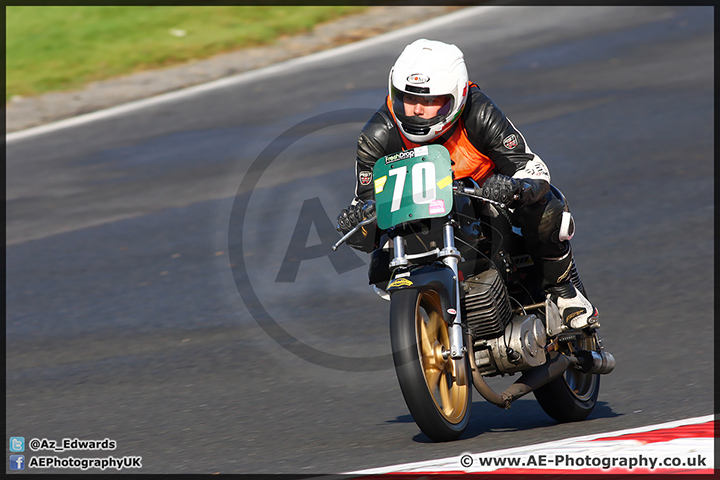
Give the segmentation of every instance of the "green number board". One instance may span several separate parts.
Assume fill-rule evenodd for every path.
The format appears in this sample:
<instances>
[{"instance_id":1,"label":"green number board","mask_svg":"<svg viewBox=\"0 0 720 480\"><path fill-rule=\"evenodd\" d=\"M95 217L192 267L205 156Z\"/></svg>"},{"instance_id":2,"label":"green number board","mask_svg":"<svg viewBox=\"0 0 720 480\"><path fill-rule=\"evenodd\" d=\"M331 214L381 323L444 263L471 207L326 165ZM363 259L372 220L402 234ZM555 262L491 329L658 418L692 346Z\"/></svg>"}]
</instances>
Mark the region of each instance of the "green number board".
<instances>
[{"instance_id":1,"label":"green number board","mask_svg":"<svg viewBox=\"0 0 720 480\"><path fill-rule=\"evenodd\" d=\"M425 218L446 216L451 210L453 205L452 174L450 157L446 148L439 145L427 145L385 156L376 162L373 173L378 228L387 229L400 223Z\"/></svg>"}]
</instances>

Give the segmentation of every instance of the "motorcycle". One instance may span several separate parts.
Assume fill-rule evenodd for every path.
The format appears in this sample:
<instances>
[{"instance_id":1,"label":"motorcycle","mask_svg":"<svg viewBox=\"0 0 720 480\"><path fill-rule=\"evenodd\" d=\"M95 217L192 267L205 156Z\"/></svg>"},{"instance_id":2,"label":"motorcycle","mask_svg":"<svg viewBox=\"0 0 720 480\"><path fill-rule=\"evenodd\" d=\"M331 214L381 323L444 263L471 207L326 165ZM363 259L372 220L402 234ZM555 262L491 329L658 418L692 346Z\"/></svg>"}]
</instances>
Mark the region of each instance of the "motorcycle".
<instances>
[{"instance_id":1,"label":"motorcycle","mask_svg":"<svg viewBox=\"0 0 720 480\"><path fill-rule=\"evenodd\" d=\"M616 364L613 355L605 351L595 326L574 330L563 324L557 305L542 291L540 278L525 247L521 232L511 224L506 205L480 196L481 190L472 179L453 180L449 151L441 145L429 145L385 156L377 161L373 169L375 213L341 238L331 249L335 250L358 230L374 222L383 233L379 248L372 252L368 280L378 294L390 302L390 333L394 364L401 391L410 412L421 431L434 441L451 441L461 436L469 423L473 388L486 400L507 410L513 401L532 391L543 410L558 422L580 421L589 415L597 402L601 375L610 373ZM501 393L494 391L484 378L522 373L518 380ZM577 288L585 294L573 261L570 277ZM561 228L573 229L568 212ZM563 200L562 193L552 185L551 192ZM568 239L573 231L565 231Z\"/></svg>"}]
</instances>

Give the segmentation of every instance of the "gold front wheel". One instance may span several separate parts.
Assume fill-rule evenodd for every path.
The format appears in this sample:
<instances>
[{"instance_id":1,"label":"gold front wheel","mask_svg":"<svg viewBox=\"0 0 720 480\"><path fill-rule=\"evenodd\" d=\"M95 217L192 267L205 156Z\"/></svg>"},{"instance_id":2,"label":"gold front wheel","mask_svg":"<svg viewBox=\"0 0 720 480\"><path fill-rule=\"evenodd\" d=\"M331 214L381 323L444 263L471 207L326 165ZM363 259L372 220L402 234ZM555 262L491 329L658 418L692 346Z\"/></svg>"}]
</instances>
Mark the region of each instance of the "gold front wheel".
<instances>
[{"instance_id":1,"label":"gold front wheel","mask_svg":"<svg viewBox=\"0 0 720 480\"><path fill-rule=\"evenodd\" d=\"M471 388L469 382L467 357L457 360L450 359L449 327L443 318L443 312L439 293L433 289L421 291L407 289L395 292L392 297L391 310L391 339L396 370L403 395L414 420L426 435L437 442L456 439L463 433L469 421L471 401Z\"/></svg>"}]
</instances>

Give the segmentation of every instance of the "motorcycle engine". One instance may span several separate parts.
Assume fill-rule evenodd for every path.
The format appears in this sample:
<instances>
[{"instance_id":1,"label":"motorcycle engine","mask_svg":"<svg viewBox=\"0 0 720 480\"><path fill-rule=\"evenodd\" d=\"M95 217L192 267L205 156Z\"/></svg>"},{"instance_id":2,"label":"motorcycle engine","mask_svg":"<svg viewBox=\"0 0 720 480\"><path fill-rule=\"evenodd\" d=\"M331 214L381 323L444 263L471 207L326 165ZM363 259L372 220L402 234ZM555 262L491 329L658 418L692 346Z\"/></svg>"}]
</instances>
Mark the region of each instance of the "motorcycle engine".
<instances>
[{"instance_id":1,"label":"motorcycle engine","mask_svg":"<svg viewBox=\"0 0 720 480\"><path fill-rule=\"evenodd\" d=\"M494 339L484 340L474 343L475 363L481 374L487 376L511 374L544 364L546 360L546 354L545 350L546 336L545 327L542 321L534 315L523 315L515 318L509 323L504 334Z\"/></svg>"},{"instance_id":2,"label":"motorcycle engine","mask_svg":"<svg viewBox=\"0 0 720 480\"><path fill-rule=\"evenodd\" d=\"M497 271L491 268L465 281L465 296L463 304L463 316L466 320L473 338L474 361L480 373L486 376L510 374L543 364L546 360L545 346L546 342L546 327L536 315L522 315L514 318L506 287Z\"/></svg>"},{"instance_id":3,"label":"motorcycle engine","mask_svg":"<svg viewBox=\"0 0 720 480\"><path fill-rule=\"evenodd\" d=\"M474 338L479 339L490 339L502 334L513 315L506 287L497 270L490 268L465 280L465 294L462 306L462 314L467 323Z\"/></svg>"}]
</instances>

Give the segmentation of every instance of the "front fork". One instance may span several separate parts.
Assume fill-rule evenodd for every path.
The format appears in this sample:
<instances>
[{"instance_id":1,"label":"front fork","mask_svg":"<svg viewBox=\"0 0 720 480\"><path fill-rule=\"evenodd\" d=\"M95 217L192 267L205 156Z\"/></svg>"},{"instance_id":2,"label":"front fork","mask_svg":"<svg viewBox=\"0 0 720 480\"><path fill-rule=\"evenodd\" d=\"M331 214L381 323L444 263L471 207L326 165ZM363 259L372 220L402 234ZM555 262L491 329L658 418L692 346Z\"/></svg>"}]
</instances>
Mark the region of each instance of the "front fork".
<instances>
[{"instance_id":1,"label":"front fork","mask_svg":"<svg viewBox=\"0 0 720 480\"><path fill-rule=\"evenodd\" d=\"M448 327L450 344L449 357L455 360L462 359L468 348L464 345L463 336L460 293L459 270L458 265L461 258L460 252L456 249L454 239L454 227L451 219L443 227L444 248L437 253L439 259L452 270L455 284L455 295L453 308L447 310L453 320ZM398 235L393 238L394 257L390 264L391 268L408 266L409 262L405 252L404 238Z\"/></svg>"},{"instance_id":2,"label":"front fork","mask_svg":"<svg viewBox=\"0 0 720 480\"><path fill-rule=\"evenodd\" d=\"M455 303L455 312L453 321L449 328L450 350L450 357L456 360L462 358L467 350L463 340L461 309L459 273L458 264L461 257L460 252L455 248L454 235L454 228L451 220L443 226L444 245L444 249L437 255L446 265L452 269L456 286L455 290L456 294Z\"/></svg>"}]
</instances>

